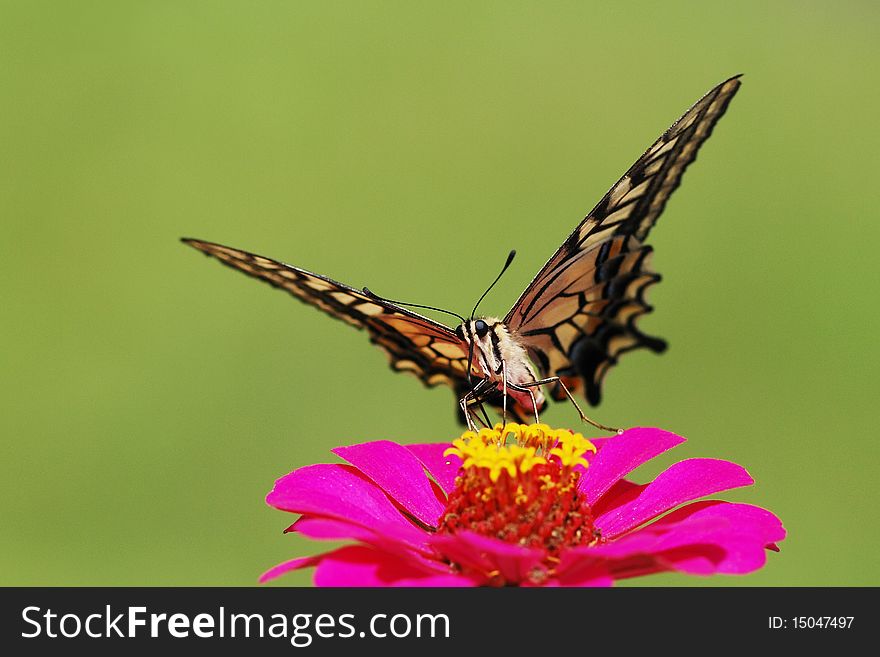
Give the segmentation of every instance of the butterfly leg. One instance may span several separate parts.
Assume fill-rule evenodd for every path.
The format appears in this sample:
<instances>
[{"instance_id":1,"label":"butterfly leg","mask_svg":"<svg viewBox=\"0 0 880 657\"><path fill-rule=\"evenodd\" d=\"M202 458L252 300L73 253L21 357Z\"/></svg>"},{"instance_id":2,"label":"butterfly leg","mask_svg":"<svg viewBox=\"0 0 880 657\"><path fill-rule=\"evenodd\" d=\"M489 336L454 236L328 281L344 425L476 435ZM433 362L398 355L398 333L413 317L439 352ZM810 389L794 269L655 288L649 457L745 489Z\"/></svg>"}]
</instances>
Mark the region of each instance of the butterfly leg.
<instances>
[{"instance_id":1,"label":"butterfly leg","mask_svg":"<svg viewBox=\"0 0 880 657\"><path fill-rule=\"evenodd\" d=\"M491 421L488 415L484 405L482 399L475 397L474 402L478 406L479 410L482 415L474 411L474 415L484 427L491 428Z\"/></svg>"},{"instance_id":2,"label":"butterfly leg","mask_svg":"<svg viewBox=\"0 0 880 657\"><path fill-rule=\"evenodd\" d=\"M578 413L582 422L588 423L597 428L602 430L616 433L620 433L621 429L614 428L598 423L586 416L569 390L562 380L558 377L551 377L524 384L523 387L527 388L554 383L560 385L569 400L574 406Z\"/></svg>"},{"instance_id":3,"label":"butterfly leg","mask_svg":"<svg viewBox=\"0 0 880 657\"><path fill-rule=\"evenodd\" d=\"M469 403L468 410L472 419L476 419L483 428L491 428L490 421L480 401L475 399ZM478 406L483 412L483 417L474 408L474 406Z\"/></svg>"},{"instance_id":4,"label":"butterfly leg","mask_svg":"<svg viewBox=\"0 0 880 657\"><path fill-rule=\"evenodd\" d=\"M506 426L507 422L506 418L507 414L507 401L508 397L507 384L507 378L506 361L502 360L502 378L503 384L502 419L502 428Z\"/></svg>"},{"instance_id":5,"label":"butterfly leg","mask_svg":"<svg viewBox=\"0 0 880 657\"><path fill-rule=\"evenodd\" d=\"M477 431L472 417L472 409L468 406L467 401L469 393L467 393L464 397L459 400L459 404L462 412L465 418L468 430L473 431Z\"/></svg>"},{"instance_id":6,"label":"butterfly leg","mask_svg":"<svg viewBox=\"0 0 880 657\"><path fill-rule=\"evenodd\" d=\"M536 398L531 388L538 384L534 383L531 383L520 386L512 383L508 383L505 378L505 384L509 385L510 389L529 394L533 405L533 409L535 417L535 422L537 425L540 421Z\"/></svg>"},{"instance_id":7,"label":"butterfly leg","mask_svg":"<svg viewBox=\"0 0 880 657\"><path fill-rule=\"evenodd\" d=\"M471 404L476 402L482 409L482 401L478 398L489 387L494 383L486 379L482 379L469 391L460 399L459 403L467 423L468 429L472 431L476 431L476 426L473 422ZM477 416L478 420L483 421Z\"/></svg>"},{"instance_id":8,"label":"butterfly leg","mask_svg":"<svg viewBox=\"0 0 880 657\"><path fill-rule=\"evenodd\" d=\"M483 427L487 429L491 429L491 421L487 421L489 416L485 414L485 410L480 406L486 416L485 420L479 413L474 412L473 415Z\"/></svg>"}]
</instances>

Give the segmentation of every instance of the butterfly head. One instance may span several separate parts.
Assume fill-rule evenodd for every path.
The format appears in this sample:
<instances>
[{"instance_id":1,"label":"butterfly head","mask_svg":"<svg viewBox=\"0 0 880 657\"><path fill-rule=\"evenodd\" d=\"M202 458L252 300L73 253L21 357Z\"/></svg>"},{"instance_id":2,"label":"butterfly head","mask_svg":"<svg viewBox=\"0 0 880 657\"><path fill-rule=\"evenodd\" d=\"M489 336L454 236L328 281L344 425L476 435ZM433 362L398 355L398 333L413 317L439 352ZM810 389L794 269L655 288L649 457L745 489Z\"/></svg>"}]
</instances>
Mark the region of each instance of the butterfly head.
<instances>
[{"instance_id":1,"label":"butterfly head","mask_svg":"<svg viewBox=\"0 0 880 657\"><path fill-rule=\"evenodd\" d=\"M508 331L505 325L500 319L492 317L481 317L470 319L458 325L455 330L457 336L466 345L471 356L472 364L478 372L491 377L493 373L500 371L501 361L500 345L505 343Z\"/></svg>"}]
</instances>

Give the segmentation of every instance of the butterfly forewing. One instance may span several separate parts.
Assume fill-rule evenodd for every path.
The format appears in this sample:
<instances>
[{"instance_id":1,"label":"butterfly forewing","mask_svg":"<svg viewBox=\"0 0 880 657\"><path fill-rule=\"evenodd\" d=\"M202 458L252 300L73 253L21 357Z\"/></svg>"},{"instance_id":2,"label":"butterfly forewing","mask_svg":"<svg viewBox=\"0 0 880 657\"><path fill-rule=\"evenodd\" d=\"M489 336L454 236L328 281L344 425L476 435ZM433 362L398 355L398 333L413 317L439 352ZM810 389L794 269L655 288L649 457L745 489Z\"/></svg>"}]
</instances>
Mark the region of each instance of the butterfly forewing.
<instances>
[{"instance_id":1,"label":"butterfly forewing","mask_svg":"<svg viewBox=\"0 0 880 657\"><path fill-rule=\"evenodd\" d=\"M612 229L615 234L633 235L643 242L663 209L669 197L678 186L686 167L695 160L699 148L709 136L741 84L738 75L716 86L698 101L653 144L609 191L572 234L566 244L572 241L583 249L605 238L605 234Z\"/></svg>"},{"instance_id":2,"label":"butterfly forewing","mask_svg":"<svg viewBox=\"0 0 880 657\"><path fill-rule=\"evenodd\" d=\"M602 379L623 352L642 347L662 352L665 342L642 334L635 325L638 317L651 310L645 299L645 290L661 278L649 268L651 248L643 243L701 144L706 140L741 83L733 77L710 91L665 132L606 194L538 273L503 321L511 336L524 347L544 377L558 376L570 387L583 379L587 398L593 405L599 402ZM447 326L387 301L316 274L249 252L199 240L185 239L186 243L230 266L279 288L337 318L369 332L372 341L388 354L393 370L413 372L427 386L449 384L460 398L473 388L474 379L468 376L468 344ZM502 407L502 391L490 388L485 402ZM552 392L560 400L565 392L559 387Z\"/></svg>"},{"instance_id":3,"label":"butterfly forewing","mask_svg":"<svg viewBox=\"0 0 880 657\"><path fill-rule=\"evenodd\" d=\"M301 300L357 328L367 330L372 341L388 354L393 370L412 372L428 386L446 383L458 389L467 384L466 367L468 350L449 327L386 301L376 298L336 281L253 253L200 240L184 239L183 241L227 265L284 290Z\"/></svg>"},{"instance_id":4,"label":"butterfly forewing","mask_svg":"<svg viewBox=\"0 0 880 657\"><path fill-rule=\"evenodd\" d=\"M572 259L569 266L561 268L549 281L547 291L531 300L532 308L525 316L529 319L515 328L531 356L545 376L555 375L565 377L573 384L582 376L586 385L586 397L593 405L599 402L602 377L620 354L643 345L660 352L665 346L663 341L643 335L635 326L636 318L650 310L644 296L646 288L660 279L649 269L650 247L642 245L633 237L617 236ZM556 398L562 398L562 391L557 391Z\"/></svg>"},{"instance_id":5,"label":"butterfly forewing","mask_svg":"<svg viewBox=\"0 0 880 657\"><path fill-rule=\"evenodd\" d=\"M661 278L649 269L650 248L642 243L662 211L670 195L680 183L684 170L695 158L700 145L706 140L740 85L737 76L718 85L697 102L649 148L611 189L570 235L526 289L505 318L507 325L518 334L544 376L561 376L573 384L578 376L585 382L587 399L594 405L600 403L602 378L622 353L641 347L661 352L666 346L662 340L644 335L636 328L635 320L652 309L645 300L645 290Z\"/></svg>"}]
</instances>

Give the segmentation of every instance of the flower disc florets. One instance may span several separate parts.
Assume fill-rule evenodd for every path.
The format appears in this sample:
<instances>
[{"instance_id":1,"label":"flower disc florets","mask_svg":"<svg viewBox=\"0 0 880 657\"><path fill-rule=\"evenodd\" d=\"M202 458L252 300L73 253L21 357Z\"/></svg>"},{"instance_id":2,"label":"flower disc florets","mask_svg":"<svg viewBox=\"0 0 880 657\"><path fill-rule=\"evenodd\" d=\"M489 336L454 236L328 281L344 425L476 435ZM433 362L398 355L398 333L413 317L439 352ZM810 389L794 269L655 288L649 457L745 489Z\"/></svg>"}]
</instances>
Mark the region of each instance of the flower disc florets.
<instances>
[{"instance_id":1,"label":"flower disc florets","mask_svg":"<svg viewBox=\"0 0 880 657\"><path fill-rule=\"evenodd\" d=\"M592 511L577 486L581 473L588 465L585 454L597 449L580 434L564 430L553 430L546 424L524 425L509 423L503 427L499 424L492 429L465 432L444 454L458 456L462 461L462 467L439 523L439 532L450 534L465 530L524 546L545 549L551 562L563 548L596 543L599 536L593 525Z\"/></svg>"}]
</instances>

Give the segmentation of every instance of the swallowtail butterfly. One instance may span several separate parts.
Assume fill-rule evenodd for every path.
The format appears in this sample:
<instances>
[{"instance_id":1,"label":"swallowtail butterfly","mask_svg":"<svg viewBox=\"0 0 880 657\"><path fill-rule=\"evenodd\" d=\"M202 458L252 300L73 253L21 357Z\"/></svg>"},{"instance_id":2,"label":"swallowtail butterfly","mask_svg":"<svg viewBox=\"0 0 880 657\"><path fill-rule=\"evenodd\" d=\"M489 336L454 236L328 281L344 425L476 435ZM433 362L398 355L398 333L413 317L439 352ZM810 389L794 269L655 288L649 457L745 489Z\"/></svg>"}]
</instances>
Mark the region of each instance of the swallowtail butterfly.
<instances>
[{"instance_id":1,"label":"swallowtail butterfly","mask_svg":"<svg viewBox=\"0 0 880 657\"><path fill-rule=\"evenodd\" d=\"M386 300L364 288L359 290L325 277L251 252L186 237L184 242L236 269L286 291L297 298L369 334L371 340L388 354L392 369L414 373L427 387L445 383L454 389L464 421L474 428L475 407L488 403L519 418L537 416L546 403L543 385L555 400L571 399L583 419L592 422L584 416L571 393L583 384L586 400L593 406L599 404L602 380L623 353L642 347L660 353L667 347L663 340L643 334L636 326L638 317L653 310L644 297L647 288L661 279L648 264L652 248L644 242L682 177L740 86L739 75L716 86L698 101L659 138L611 188L554 253L503 318L483 316L457 317L462 321L455 329L403 307L432 308Z\"/></svg>"}]
</instances>

